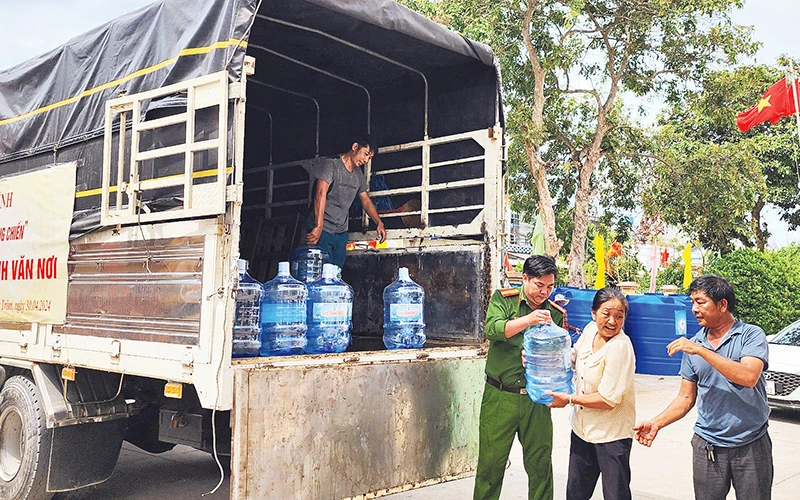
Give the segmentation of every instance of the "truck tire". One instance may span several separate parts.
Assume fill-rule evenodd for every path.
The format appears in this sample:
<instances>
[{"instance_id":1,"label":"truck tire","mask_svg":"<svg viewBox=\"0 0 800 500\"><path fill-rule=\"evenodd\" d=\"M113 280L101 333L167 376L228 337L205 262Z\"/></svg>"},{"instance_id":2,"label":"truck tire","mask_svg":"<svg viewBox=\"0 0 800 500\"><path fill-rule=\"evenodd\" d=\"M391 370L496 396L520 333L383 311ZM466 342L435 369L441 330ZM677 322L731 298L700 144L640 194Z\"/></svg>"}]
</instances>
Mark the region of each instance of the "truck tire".
<instances>
[{"instance_id":1,"label":"truck tire","mask_svg":"<svg viewBox=\"0 0 800 500\"><path fill-rule=\"evenodd\" d=\"M52 435L52 430L46 428L44 411L38 389L31 380L23 376L13 376L6 381L0 394L0 498L7 500L48 500L53 494L46 491L46 484Z\"/></svg>"}]
</instances>

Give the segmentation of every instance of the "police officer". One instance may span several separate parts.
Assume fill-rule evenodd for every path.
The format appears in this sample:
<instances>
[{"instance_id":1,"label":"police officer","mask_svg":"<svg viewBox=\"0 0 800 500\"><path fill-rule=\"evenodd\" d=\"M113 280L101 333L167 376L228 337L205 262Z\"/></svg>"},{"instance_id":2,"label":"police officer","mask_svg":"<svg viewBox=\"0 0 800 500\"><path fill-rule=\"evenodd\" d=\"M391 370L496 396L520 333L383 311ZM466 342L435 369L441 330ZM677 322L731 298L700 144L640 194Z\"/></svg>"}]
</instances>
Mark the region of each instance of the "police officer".
<instances>
[{"instance_id":1,"label":"police officer","mask_svg":"<svg viewBox=\"0 0 800 500\"><path fill-rule=\"evenodd\" d=\"M553 499L552 447L552 424L549 407L532 402L525 390L525 373L521 360L524 330L534 325L553 323L564 327L566 323L566 314L563 308L548 300L557 276L555 261L551 256L534 255L524 262L522 287L496 290L491 297L486 314L485 334L490 343L485 370L486 380L481 406L479 430L479 453L474 492L474 500L499 499L507 460L514 438L518 434L523 450L523 461L529 484L529 500Z\"/></svg>"}]
</instances>

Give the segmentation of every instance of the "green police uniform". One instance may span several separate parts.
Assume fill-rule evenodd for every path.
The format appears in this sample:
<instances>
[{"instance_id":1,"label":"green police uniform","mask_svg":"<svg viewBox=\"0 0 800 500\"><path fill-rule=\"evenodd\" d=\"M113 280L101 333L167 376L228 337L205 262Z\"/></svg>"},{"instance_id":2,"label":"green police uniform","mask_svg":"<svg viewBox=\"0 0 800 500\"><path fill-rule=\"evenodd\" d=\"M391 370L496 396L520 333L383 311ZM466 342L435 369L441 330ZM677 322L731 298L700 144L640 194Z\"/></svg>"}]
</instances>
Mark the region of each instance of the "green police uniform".
<instances>
[{"instance_id":1,"label":"green police uniform","mask_svg":"<svg viewBox=\"0 0 800 500\"><path fill-rule=\"evenodd\" d=\"M521 289L503 289L494 291L487 308L485 334L490 343L485 370L487 378L481 405L479 431L479 454L474 493L474 500L499 499L505 468L514 437L518 434L523 450L523 461L529 483L529 500L552 500L554 494L552 464L552 424L549 407L531 402L527 394L520 393L526 382L520 355L523 343L523 336L521 332L510 338L505 338L504 331L507 321L526 315L533 311ZM550 311L554 323L563 327L566 323L565 310L549 300L540 307Z\"/></svg>"}]
</instances>

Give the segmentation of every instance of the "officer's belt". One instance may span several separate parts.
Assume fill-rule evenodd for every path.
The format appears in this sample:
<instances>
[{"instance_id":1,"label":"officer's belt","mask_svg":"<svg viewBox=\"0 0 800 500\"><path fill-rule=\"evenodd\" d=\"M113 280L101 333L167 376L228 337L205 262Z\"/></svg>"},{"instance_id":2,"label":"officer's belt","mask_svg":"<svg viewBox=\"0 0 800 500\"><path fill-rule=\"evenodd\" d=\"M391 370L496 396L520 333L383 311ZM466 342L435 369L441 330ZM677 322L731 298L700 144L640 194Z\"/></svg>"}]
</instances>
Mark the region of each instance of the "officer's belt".
<instances>
[{"instance_id":1,"label":"officer's belt","mask_svg":"<svg viewBox=\"0 0 800 500\"><path fill-rule=\"evenodd\" d=\"M486 378L486 382L490 385L503 391L511 393L527 395L527 392L525 388L523 388L508 386L503 385L502 383L492 378L487 375Z\"/></svg>"}]
</instances>

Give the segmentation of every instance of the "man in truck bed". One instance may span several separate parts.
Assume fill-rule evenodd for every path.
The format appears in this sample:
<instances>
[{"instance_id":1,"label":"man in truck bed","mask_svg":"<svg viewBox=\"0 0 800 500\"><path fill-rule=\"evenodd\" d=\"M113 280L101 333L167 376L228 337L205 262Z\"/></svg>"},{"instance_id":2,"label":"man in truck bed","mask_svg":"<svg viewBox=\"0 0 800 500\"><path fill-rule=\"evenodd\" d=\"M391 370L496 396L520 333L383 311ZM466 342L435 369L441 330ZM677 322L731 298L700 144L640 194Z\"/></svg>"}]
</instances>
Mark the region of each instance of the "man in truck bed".
<instances>
[{"instance_id":1,"label":"man in truck bed","mask_svg":"<svg viewBox=\"0 0 800 500\"><path fill-rule=\"evenodd\" d=\"M349 223L348 215L350 207L357 195L367 214L377 225L377 233L381 242L385 241L386 233L383 224L373 203L367 193L368 185L361 167L369 161L377 150L375 144L367 136L358 138L352 144L349 151L338 157L324 159L316 173L316 181L313 210L308 219L306 242L310 245L318 244L330 255L331 262L341 269L344 265Z\"/></svg>"}]
</instances>

